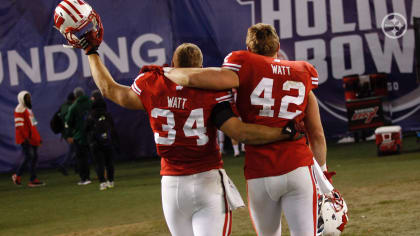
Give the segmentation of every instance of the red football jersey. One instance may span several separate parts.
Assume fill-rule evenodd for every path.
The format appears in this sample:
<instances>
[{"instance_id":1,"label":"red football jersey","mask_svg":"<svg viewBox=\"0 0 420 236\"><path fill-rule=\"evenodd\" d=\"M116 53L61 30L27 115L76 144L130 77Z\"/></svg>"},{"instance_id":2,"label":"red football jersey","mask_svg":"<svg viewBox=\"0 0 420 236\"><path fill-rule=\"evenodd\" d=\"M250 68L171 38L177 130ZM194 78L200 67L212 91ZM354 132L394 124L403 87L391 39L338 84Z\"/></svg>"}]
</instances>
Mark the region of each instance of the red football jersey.
<instances>
[{"instance_id":1,"label":"red football jersey","mask_svg":"<svg viewBox=\"0 0 420 236\"><path fill-rule=\"evenodd\" d=\"M139 75L132 84L131 88L140 98L149 116L150 123L152 128L158 153L161 157L161 175L188 175L202 172L214 169L222 168L223 164L216 138L216 133L217 129L211 122L210 117L213 107L218 103L225 101L232 101L232 93L224 91L218 92L188 88L180 86L172 82L161 74L157 72L147 72Z\"/></svg>"},{"instance_id":2,"label":"red football jersey","mask_svg":"<svg viewBox=\"0 0 420 236\"><path fill-rule=\"evenodd\" d=\"M240 114L244 122L259 124L274 127L282 127L286 125L289 120L294 119L298 121L302 120L304 116L308 98L308 93L318 85L318 74L314 67L309 63L302 61L287 61L263 56L246 51L236 51L229 54L225 59L223 67L234 71L238 74L240 82L236 104ZM299 167L313 164L313 155L304 138L296 141L282 141L269 144L256 146L246 145L245 172L245 177L249 179L263 177L280 175L291 171Z\"/></svg>"}]
</instances>

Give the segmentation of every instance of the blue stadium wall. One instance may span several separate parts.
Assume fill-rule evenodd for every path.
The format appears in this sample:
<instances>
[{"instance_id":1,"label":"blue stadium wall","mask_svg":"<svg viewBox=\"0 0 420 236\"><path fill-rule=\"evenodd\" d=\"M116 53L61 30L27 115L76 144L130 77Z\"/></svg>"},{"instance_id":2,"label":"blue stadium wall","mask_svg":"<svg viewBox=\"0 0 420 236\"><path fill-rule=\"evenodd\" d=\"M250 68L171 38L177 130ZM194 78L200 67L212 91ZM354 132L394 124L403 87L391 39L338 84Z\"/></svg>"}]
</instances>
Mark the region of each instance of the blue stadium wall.
<instances>
[{"instance_id":1,"label":"blue stadium wall","mask_svg":"<svg viewBox=\"0 0 420 236\"><path fill-rule=\"evenodd\" d=\"M320 86L315 92L319 100L323 124L328 138L337 138L347 134L347 120L342 83L342 76L356 74L385 73L389 74L390 109L393 123L401 125L405 131L420 129L420 92L415 75L413 16L420 17L420 0L353 0L349 1L335 0L159 0L140 1L92 0L88 1L101 16L105 29L104 42L100 49L100 55L116 80L121 83L130 85L142 65L171 63L172 51L183 42L194 42L203 50L205 66L220 66L224 58L230 51L245 49L246 30L252 24L262 22L274 25L280 34L282 55L291 60L306 60L315 65L319 72ZM71 91L78 86L82 86L89 92L96 88L91 78L86 56L79 50L63 48L65 40L53 27L53 12L59 1L47 0L27 1L1 0L0 6L0 172L12 171L22 160L21 148L15 144L13 110L17 103L17 93L22 90L28 90L33 96L33 111L39 123L38 127L44 142L40 150L40 166L50 166L60 160L67 151L67 144L56 135L49 129L49 120ZM157 154L147 116L144 112L127 110L109 102L109 108L114 117L121 140L123 153L119 159L134 159ZM382 28L384 17L390 13L400 13L406 20L404 35L398 39L387 38Z\"/></svg>"}]
</instances>

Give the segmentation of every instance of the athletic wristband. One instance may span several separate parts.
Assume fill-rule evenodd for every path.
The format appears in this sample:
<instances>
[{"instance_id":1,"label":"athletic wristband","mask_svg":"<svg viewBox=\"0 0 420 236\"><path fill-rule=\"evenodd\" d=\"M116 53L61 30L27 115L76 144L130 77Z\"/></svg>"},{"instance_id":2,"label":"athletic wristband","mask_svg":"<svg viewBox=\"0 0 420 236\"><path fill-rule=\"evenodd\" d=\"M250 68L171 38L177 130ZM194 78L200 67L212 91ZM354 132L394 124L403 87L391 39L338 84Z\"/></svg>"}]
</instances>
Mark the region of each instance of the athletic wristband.
<instances>
[{"instance_id":1,"label":"athletic wristband","mask_svg":"<svg viewBox=\"0 0 420 236\"><path fill-rule=\"evenodd\" d=\"M325 171L327 171L327 167L326 162L325 164L321 166L321 170L324 172Z\"/></svg>"},{"instance_id":2,"label":"athletic wristband","mask_svg":"<svg viewBox=\"0 0 420 236\"><path fill-rule=\"evenodd\" d=\"M98 54L97 49L92 49L90 50L84 54L89 55L94 54L99 55L99 52Z\"/></svg>"},{"instance_id":3,"label":"athletic wristband","mask_svg":"<svg viewBox=\"0 0 420 236\"><path fill-rule=\"evenodd\" d=\"M213 107L211 114L211 120L216 127L219 128L229 119L232 117L236 117L231 107L231 106L230 102L226 101L224 102L219 103Z\"/></svg>"},{"instance_id":4,"label":"athletic wristband","mask_svg":"<svg viewBox=\"0 0 420 236\"><path fill-rule=\"evenodd\" d=\"M284 126L282 130L282 134L284 134L289 135L289 139L287 140L294 140L294 139L296 135L297 131L295 127L295 122L294 120L290 120L286 125L287 126Z\"/></svg>"}]
</instances>

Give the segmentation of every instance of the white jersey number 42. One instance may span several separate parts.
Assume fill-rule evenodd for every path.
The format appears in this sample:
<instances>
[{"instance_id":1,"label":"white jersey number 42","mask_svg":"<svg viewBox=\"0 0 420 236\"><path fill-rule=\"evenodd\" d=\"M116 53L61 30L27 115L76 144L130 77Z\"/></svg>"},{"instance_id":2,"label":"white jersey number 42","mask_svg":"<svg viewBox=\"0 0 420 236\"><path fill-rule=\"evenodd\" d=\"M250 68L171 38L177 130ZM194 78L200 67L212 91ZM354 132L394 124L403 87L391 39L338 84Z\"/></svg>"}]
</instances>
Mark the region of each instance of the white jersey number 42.
<instances>
[{"instance_id":1,"label":"white jersey number 42","mask_svg":"<svg viewBox=\"0 0 420 236\"><path fill-rule=\"evenodd\" d=\"M264 77L259 83L253 91L250 96L251 104L254 105L262 106L262 108L259 112L259 116L270 117L274 117L274 110L271 108L275 105L275 100L272 96L273 86L274 80L270 78L266 78ZM304 100L305 90L305 86L302 82L296 81L286 81L283 85L282 89L285 91L289 91L292 89L298 89L298 97L287 95L281 98L281 103L279 112L278 117L286 119L292 119L302 113L299 109L294 112L287 111L289 104L301 105ZM263 95L261 98L261 93Z\"/></svg>"}]
</instances>

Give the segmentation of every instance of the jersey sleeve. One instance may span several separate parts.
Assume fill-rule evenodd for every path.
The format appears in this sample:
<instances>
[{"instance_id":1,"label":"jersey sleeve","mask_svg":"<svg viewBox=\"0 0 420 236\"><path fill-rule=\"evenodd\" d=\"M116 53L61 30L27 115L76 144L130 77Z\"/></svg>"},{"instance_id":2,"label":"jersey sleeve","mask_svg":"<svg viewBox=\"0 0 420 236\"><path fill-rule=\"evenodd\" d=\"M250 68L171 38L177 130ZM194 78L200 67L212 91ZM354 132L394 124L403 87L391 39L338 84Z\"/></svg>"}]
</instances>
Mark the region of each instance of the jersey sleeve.
<instances>
[{"instance_id":1,"label":"jersey sleeve","mask_svg":"<svg viewBox=\"0 0 420 236\"><path fill-rule=\"evenodd\" d=\"M232 103L233 101L233 95L231 91L219 91L221 92L216 92L215 95L215 102L218 103L227 102Z\"/></svg>"},{"instance_id":2,"label":"jersey sleeve","mask_svg":"<svg viewBox=\"0 0 420 236\"><path fill-rule=\"evenodd\" d=\"M144 76L145 78L145 73L140 73L135 79L132 85L131 84L131 88L139 97L140 99L143 90L144 90L146 85L145 83Z\"/></svg>"},{"instance_id":3,"label":"jersey sleeve","mask_svg":"<svg viewBox=\"0 0 420 236\"><path fill-rule=\"evenodd\" d=\"M220 91L215 94L215 98L214 99L215 105L212 110L211 113L211 120L215 126L219 129L222 124L230 118L236 115L233 110L232 105L233 107L233 95L231 91Z\"/></svg>"},{"instance_id":4,"label":"jersey sleeve","mask_svg":"<svg viewBox=\"0 0 420 236\"><path fill-rule=\"evenodd\" d=\"M151 103L150 98L150 94L153 90L153 83L149 80L156 75L152 72L147 72L145 73L140 73L135 79L132 85L131 86L131 90L138 95L138 99L139 98L146 109L148 108L150 103Z\"/></svg>"},{"instance_id":5,"label":"jersey sleeve","mask_svg":"<svg viewBox=\"0 0 420 236\"><path fill-rule=\"evenodd\" d=\"M241 70L242 65L244 62L244 55L241 50L229 53L225 58L222 67L233 71L237 73Z\"/></svg>"},{"instance_id":6,"label":"jersey sleeve","mask_svg":"<svg viewBox=\"0 0 420 236\"><path fill-rule=\"evenodd\" d=\"M306 68L310 76L311 89L316 89L318 86L319 81L318 74L317 70L315 68L312 64L308 63L306 63Z\"/></svg>"}]
</instances>

